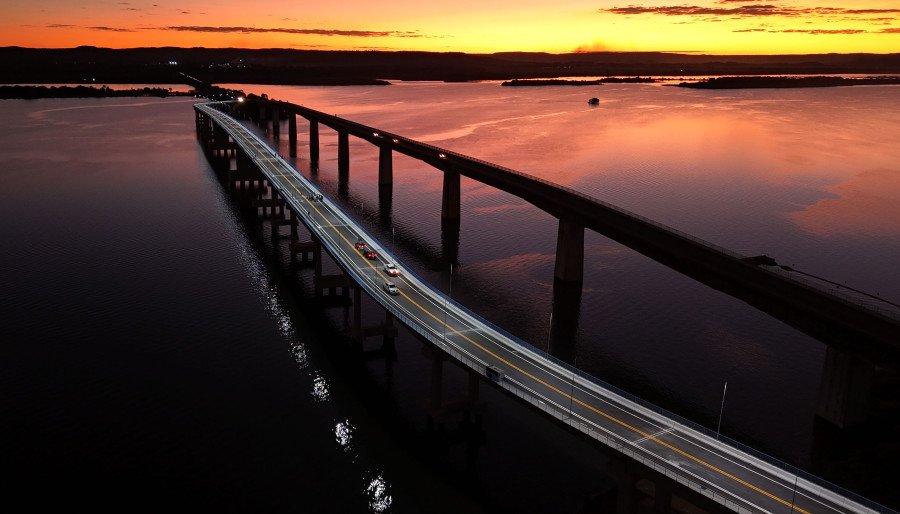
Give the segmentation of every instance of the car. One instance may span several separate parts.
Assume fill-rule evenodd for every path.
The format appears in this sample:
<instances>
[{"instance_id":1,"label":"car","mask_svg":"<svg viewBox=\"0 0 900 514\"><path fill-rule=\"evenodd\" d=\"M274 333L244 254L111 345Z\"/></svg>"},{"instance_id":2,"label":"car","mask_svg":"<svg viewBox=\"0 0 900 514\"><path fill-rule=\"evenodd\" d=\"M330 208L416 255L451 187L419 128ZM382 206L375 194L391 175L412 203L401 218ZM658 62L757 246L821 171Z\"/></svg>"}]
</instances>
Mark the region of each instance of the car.
<instances>
[{"instance_id":1,"label":"car","mask_svg":"<svg viewBox=\"0 0 900 514\"><path fill-rule=\"evenodd\" d=\"M399 294L399 290L393 282L387 281L383 283L383 288L388 294L393 295L397 295Z\"/></svg>"},{"instance_id":2,"label":"car","mask_svg":"<svg viewBox=\"0 0 900 514\"><path fill-rule=\"evenodd\" d=\"M367 247L367 245L362 239L358 239L356 243L355 244L355 248L358 250L362 250Z\"/></svg>"},{"instance_id":3,"label":"car","mask_svg":"<svg viewBox=\"0 0 900 514\"><path fill-rule=\"evenodd\" d=\"M399 276L400 274L400 270L392 263L386 263L383 267L383 269L387 275L392 276Z\"/></svg>"},{"instance_id":4,"label":"car","mask_svg":"<svg viewBox=\"0 0 900 514\"><path fill-rule=\"evenodd\" d=\"M363 254L366 258L370 260L374 260L378 258L378 256L377 252L372 249L367 247L367 248L363 250Z\"/></svg>"}]
</instances>

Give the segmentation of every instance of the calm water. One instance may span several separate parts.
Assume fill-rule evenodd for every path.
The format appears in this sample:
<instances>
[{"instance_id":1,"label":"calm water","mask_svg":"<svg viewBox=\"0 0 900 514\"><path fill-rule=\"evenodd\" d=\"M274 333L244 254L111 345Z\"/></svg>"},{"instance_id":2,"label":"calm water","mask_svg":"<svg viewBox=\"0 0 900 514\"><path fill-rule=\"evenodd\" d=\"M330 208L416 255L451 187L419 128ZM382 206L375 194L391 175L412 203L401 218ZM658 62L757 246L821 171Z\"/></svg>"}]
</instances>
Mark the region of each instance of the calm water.
<instances>
[{"instance_id":1,"label":"calm water","mask_svg":"<svg viewBox=\"0 0 900 514\"><path fill-rule=\"evenodd\" d=\"M4 101L0 182L1 270L4 373L0 377L3 461L18 474L12 489L26 491L38 507L70 501L103 509L215 509L323 512L471 512L486 511L573 512L585 496L608 488L603 453L488 387L480 388L486 408L477 457L426 429L424 408L430 365L417 340L401 330L395 362L357 362L339 350L348 313L341 309L322 311L310 298L310 272L289 267L284 245L272 245L266 228L242 217L217 182L195 141L190 101L114 100ZM900 255L900 91L894 87L702 92L648 85L515 89L492 84L425 84L382 87L323 88L243 86L547 178L747 255L766 253L784 263L894 299L900 298L900 279L893 269ZM574 345L567 350L580 368L714 428L724 381L729 382L722 432L805 467L816 463L814 410L824 347L748 307L590 232L586 236L585 288ZM556 225L553 219L515 198L463 180L463 221L452 283L452 297L538 347L547 348ZM447 286L449 264L442 257L439 216L441 176L413 160L396 157L393 203L389 216L378 216L377 151L353 142L349 206L421 274ZM320 183L336 191L336 137L324 130ZM465 377L448 369L448 390L461 389ZM367 299L366 320L381 316ZM600 96L601 106L588 109L587 96ZM877 490L878 477L865 477L866 486ZM308 172L302 145L299 169Z\"/></svg>"}]
</instances>

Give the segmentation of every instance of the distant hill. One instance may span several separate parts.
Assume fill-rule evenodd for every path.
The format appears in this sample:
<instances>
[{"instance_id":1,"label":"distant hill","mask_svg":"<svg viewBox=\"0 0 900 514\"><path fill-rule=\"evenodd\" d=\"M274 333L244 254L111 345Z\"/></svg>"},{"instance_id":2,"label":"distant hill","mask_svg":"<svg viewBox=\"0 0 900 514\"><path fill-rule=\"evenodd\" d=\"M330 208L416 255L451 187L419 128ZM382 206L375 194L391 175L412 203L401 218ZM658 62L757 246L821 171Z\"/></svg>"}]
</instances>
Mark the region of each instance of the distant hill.
<instances>
[{"instance_id":1,"label":"distant hill","mask_svg":"<svg viewBox=\"0 0 900 514\"><path fill-rule=\"evenodd\" d=\"M184 73L212 83L298 84L371 84L377 79L462 81L591 76L660 76L802 74L883 74L900 73L900 54L853 54L716 56L657 52L609 52L554 54L526 52L508 52L491 54L367 51L321 51L278 49L252 50L248 49L162 48L110 49L91 47L64 49L41 49L0 47L0 83L182 83Z\"/></svg>"}]
</instances>

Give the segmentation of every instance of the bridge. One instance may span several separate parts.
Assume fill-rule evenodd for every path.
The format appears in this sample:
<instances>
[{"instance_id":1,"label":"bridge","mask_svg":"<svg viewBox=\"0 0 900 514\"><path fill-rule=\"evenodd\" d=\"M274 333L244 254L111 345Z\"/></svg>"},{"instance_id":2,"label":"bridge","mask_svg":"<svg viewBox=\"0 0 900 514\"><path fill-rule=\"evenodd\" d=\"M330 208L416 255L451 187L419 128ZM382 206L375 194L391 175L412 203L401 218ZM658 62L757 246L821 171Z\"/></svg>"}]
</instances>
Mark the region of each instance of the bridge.
<instances>
[{"instance_id":1,"label":"bridge","mask_svg":"<svg viewBox=\"0 0 900 514\"><path fill-rule=\"evenodd\" d=\"M714 434L631 396L544 353L472 313L406 268L394 255L254 133L223 111L235 108L231 103L195 104L198 138L208 151L234 157L238 167L231 179L246 180L260 173L273 189L273 205L282 204L308 229L316 244L325 249L354 282L393 316L432 345L503 390L601 443L651 473L667 480L657 482L656 500L667 495L665 483L672 483L729 510L739 512L889 512L884 508L745 448L725 443ZM345 136L351 131L388 149L399 148L445 171L444 217L458 216L459 174L482 165L484 182L510 187L545 208L563 215L568 214L561 187L553 194L539 195L515 185L518 181L493 176L489 164L474 161L461 167L462 156L321 113L307 114L337 127L339 136L339 173L347 173L349 154ZM581 255L565 248L583 240L583 228L600 222L592 212L587 196L569 205L581 215L577 221L560 221L556 279L579 281ZM383 287L388 278L382 268L383 262L394 262L402 273L390 279L399 287L394 295ZM624 231L629 223L638 223L638 233L651 222L620 219L604 229ZM362 238L379 256L370 261L355 247ZM759 267L735 256L730 264L750 271ZM513 177L539 184L552 192L552 185L520 173ZM383 150L379 175L389 177L390 166ZM694 243L676 242L684 236L674 234L669 243L684 246ZM648 235L621 236L625 239L644 240Z\"/></svg>"}]
</instances>

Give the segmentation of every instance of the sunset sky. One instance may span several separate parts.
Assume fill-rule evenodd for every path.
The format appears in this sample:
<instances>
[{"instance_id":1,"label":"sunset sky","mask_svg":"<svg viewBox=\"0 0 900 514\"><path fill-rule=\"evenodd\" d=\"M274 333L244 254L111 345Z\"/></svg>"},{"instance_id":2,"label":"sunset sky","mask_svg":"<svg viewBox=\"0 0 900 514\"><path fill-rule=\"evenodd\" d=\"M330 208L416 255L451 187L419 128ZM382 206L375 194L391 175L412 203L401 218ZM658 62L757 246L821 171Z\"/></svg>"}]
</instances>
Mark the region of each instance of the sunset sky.
<instances>
[{"instance_id":1,"label":"sunset sky","mask_svg":"<svg viewBox=\"0 0 900 514\"><path fill-rule=\"evenodd\" d=\"M330 49L377 49L482 52L511 51L543 51L557 53L584 50L697 52L715 54L770 54L801 53L900 52L900 0L456 0L448 1L398 0L379 2L368 0L315 1L311 0L128 0L3 0L0 6L0 46L51 47L57 48L90 45L117 48L152 46Z\"/></svg>"}]
</instances>

